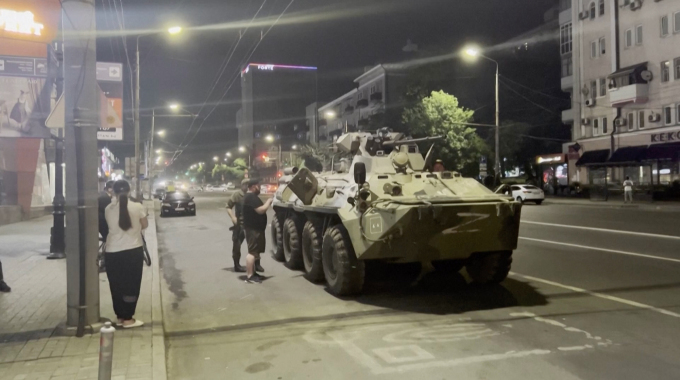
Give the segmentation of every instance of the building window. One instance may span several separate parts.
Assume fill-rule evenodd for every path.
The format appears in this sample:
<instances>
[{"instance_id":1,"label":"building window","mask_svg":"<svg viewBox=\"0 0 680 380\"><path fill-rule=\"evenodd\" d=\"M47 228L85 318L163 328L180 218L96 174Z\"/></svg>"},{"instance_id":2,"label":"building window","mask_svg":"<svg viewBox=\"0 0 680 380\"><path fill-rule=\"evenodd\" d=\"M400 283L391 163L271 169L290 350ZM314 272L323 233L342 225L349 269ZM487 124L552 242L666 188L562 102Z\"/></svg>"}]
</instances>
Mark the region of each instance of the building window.
<instances>
[{"instance_id":1,"label":"building window","mask_svg":"<svg viewBox=\"0 0 680 380\"><path fill-rule=\"evenodd\" d=\"M680 33L680 12L676 12L674 15L674 32L676 33Z\"/></svg>"},{"instance_id":2,"label":"building window","mask_svg":"<svg viewBox=\"0 0 680 380\"><path fill-rule=\"evenodd\" d=\"M674 79L676 80L680 80L680 58L676 58L675 60L674 58Z\"/></svg>"},{"instance_id":3,"label":"building window","mask_svg":"<svg viewBox=\"0 0 680 380\"><path fill-rule=\"evenodd\" d=\"M664 37L669 35L669 20L668 15L664 15L661 19L661 36Z\"/></svg>"},{"instance_id":4,"label":"building window","mask_svg":"<svg viewBox=\"0 0 680 380\"><path fill-rule=\"evenodd\" d=\"M599 15L600 17L605 15L605 0L599 0Z\"/></svg>"},{"instance_id":5,"label":"building window","mask_svg":"<svg viewBox=\"0 0 680 380\"><path fill-rule=\"evenodd\" d=\"M568 77L573 75L573 68L572 57L566 57L562 59L562 77Z\"/></svg>"},{"instance_id":6,"label":"building window","mask_svg":"<svg viewBox=\"0 0 680 380\"><path fill-rule=\"evenodd\" d=\"M590 5L590 15L589 15L591 20L595 19L596 15L596 6L594 2L593 1Z\"/></svg>"},{"instance_id":7,"label":"building window","mask_svg":"<svg viewBox=\"0 0 680 380\"><path fill-rule=\"evenodd\" d=\"M602 132L603 134L607 134L608 132L608 118L604 117L602 120Z\"/></svg>"},{"instance_id":8,"label":"building window","mask_svg":"<svg viewBox=\"0 0 680 380\"><path fill-rule=\"evenodd\" d=\"M590 86L590 95L593 99L597 97L597 81L591 81Z\"/></svg>"},{"instance_id":9,"label":"building window","mask_svg":"<svg viewBox=\"0 0 680 380\"><path fill-rule=\"evenodd\" d=\"M583 124L581 124L580 127L580 136L581 138L585 138L586 136L586 126Z\"/></svg>"},{"instance_id":10,"label":"building window","mask_svg":"<svg viewBox=\"0 0 680 380\"><path fill-rule=\"evenodd\" d=\"M561 26L560 31L560 36L561 54L567 54L572 52L573 45L572 34L572 23Z\"/></svg>"},{"instance_id":11,"label":"building window","mask_svg":"<svg viewBox=\"0 0 680 380\"><path fill-rule=\"evenodd\" d=\"M626 48L630 48L632 46L633 42L633 30L631 29L625 31L625 46Z\"/></svg>"},{"instance_id":12,"label":"building window","mask_svg":"<svg viewBox=\"0 0 680 380\"><path fill-rule=\"evenodd\" d=\"M597 136L600 134L599 129L599 119L594 119L593 122L593 136Z\"/></svg>"},{"instance_id":13,"label":"building window","mask_svg":"<svg viewBox=\"0 0 680 380\"><path fill-rule=\"evenodd\" d=\"M604 37L603 37L599 39L599 45L600 55L605 55L606 53L606 41Z\"/></svg>"},{"instance_id":14,"label":"building window","mask_svg":"<svg viewBox=\"0 0 680 380\"><path fill-rule=\"evenodd\" d=\"M643 27L642 25L638 25L636 28L636 39L635 41L636 45L642 45L643 43Z\"/></svg>"},{"instance_id":15,"label":"building window","mask_svg":"<svg viewBox=\"0 0 680 380\"><path fill-rule=\"evenodd\" d=\"M592 43L591 41L591 58L597 58L598 49L597 45L597 41L593 41Z\"/></svg>"},{"instance_id":16,"label":"building window","mask_svg":"<svg viewBox=\"0 0 680 380\"><path fill-rule=\"evenodd\" d=\"M673 107L671 106L665 106L664 109L664 124L667 125L672 125L673 123Z\"/></svg>"},{"instance_id":17,"label":"building window","mask_svg":"<svg viewBox=\"0 0 680 380\"><path fill-rule=\"evenodd\" d=\"M644 129L645 127L645 114L644 110L640 110L638 114L638 128L640 129Z\"/></svg>"},{"instance_id":18,"label":"building window","mask_svg":"<svg viewBox=\"0 0 680 380\"><path fill-rule=\"evenodd\" d=\"M665 61L661 63L661 82L669 82L670 78L670 63L669 61Z\"/></svg>"},{"instance_id":19,"label":"building window","mask_svg":"<svg viewBox=\"0 0 680 380\"><path fill-rule=\"evenodd\" d=\"M606 96L607 92L606 78L600 78L599 83L600 89L599 94L599 96L602 97Z\"/></svg>"},{"instance_id":20,"label":"building window","mask_svg":"<svg viewBox=\"0 0 680 380\"><path fill-rule=\"evenodd\" d=\"M635 128L635 115L632 111L631 113L628 113L627 118L628 130L634 130Z\"/></svg>"}]
</instances>

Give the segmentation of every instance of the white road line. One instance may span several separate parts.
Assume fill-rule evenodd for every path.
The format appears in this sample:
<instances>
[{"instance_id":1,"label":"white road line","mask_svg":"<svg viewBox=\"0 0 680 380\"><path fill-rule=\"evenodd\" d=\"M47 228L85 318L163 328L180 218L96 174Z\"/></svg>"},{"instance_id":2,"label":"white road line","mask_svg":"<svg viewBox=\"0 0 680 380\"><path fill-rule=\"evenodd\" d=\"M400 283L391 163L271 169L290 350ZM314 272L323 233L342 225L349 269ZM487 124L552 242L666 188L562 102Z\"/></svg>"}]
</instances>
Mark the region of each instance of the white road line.
<instances>
[{"instance_id":1,"label":"white road line","mask_svg":"<svg viewBox=\"0 0 680 380\"><path fill-rule=\"evenodd\" d=\"M607 229L597 228L582 226L566 225L560 224L529 221L522 220L520 224L531 224L547 226L554 227L558 227L574 229L612 233L629 235L650 237L657 238L663 238L667 239L680 240L680 236L676 236L657 234L644 233L638 232Z\"/></svg>"},{"instance_id":2,"label":"white road line","mask_svg":"<svg viewBox=\"0 0 680 380\"><path fill-rule=\"evenodd\" d=\"M531 238L523 237L519 237L519 239L549 244L559 245L571 247L588 250L593 250L611 253L621 254L626 255L639 257L648 258L673 262L680 263L680 259L676 259L658 256L643 254L636 253L624 251L601 248L594 247L575 244L551 241L540 239Z\"/></svg>"},{"instance_id":3,"label":"white road line","mask_svg":"<svg viewBox=\"0 0 680 380\"><path fill-rule=\"evenodd\" d=\"M591 296L608 300L643 309L649 310L672 317L680 318L680 314L665 309L657 308L652 306L621 298L591 291L584 289L562 284L555 282L531 276L528 276L513 272L509 273L516 277L520 277L530 281L538 282L569 290L574 292L587 294Z\"/></svg>"}]
</instances>

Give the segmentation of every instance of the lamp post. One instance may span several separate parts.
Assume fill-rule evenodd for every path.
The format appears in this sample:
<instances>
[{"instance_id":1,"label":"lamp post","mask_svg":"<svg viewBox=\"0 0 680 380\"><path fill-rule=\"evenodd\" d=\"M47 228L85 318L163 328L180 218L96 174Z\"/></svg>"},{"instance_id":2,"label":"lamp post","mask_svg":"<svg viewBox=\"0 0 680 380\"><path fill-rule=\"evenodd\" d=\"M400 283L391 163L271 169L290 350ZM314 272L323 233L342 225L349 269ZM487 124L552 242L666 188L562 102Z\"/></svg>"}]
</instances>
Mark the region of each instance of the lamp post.
<instances>
[{"instance_id":1,"label":"lamp post","mask_svg":"<svg viewBox=\"0 0 680 380\"><path fill-rule=\"evenodd\" d=\"M495 116L495 165L494 169L495 173L495 181L497 185L500 180L500 173L501 169L500 158L500 143L499 130L500 126L499 95L499 63L496 61L482 54L477 48L471 47L465 49L465 54L473 58L480 57L496 64L495 87L495 101L496 105Z\"/></svg>"},{"instance_id":2,"label":"lamp post","mask_svg":"<svg viewBox=\"0 0 680 380\"><path fill-rule=\"evenodd\" d=\"M135 198L140 199L139 169L140 159L140 106L140 60L139 41L141 37L148 34L142 34L137 36L136 41L136 53L135 72L136 76L135 95L134 122L135 132L134 131L135 139L135 167L134 171L135 177ZM166 31L171 35L181 34L182 28L178 26L173 26ZM158 34L157 32L152 34Z\"/></svg>"},{"instance_id":3,"label":"lamp post","mask_svg":"<svg viewBox=\"0 0 680 380\"><path fill-rule=\"evenodd\" d=\"M251 152L248 148L244 146L240 146L239 148L239 152L244 153L248 150L248 166L250 169L251 165Z\"/></svg>"}]
</instances>

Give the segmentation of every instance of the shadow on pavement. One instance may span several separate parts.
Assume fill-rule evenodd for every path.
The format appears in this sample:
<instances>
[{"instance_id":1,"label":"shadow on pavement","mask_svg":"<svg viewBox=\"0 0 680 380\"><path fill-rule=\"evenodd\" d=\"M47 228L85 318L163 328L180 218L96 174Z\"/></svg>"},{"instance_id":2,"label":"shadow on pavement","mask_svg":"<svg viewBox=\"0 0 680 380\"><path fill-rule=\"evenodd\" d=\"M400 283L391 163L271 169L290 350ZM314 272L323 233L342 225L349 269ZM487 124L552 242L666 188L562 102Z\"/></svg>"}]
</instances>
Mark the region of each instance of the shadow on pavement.
<instances>
[{"instance_id":1,"label":"shadow on pavement","mask_svg":"<svg viewBox=\"0 0 680 380\"><path fill-rule=\"evenodd\" d=\"M425 276L421 281L414 285L419 273L419 265L411 265L379 264L375 263L367 267L366 280L363 294L355 299L359 303L402 311L420 313L444 315L462 313L470 311L495 309L520 306L524 307L546 305L548 300L527 283L508 278L501 285L486 285L468 284L463 276L458 272L450 272L436 271Z\"/></svg>"}]
</instances>

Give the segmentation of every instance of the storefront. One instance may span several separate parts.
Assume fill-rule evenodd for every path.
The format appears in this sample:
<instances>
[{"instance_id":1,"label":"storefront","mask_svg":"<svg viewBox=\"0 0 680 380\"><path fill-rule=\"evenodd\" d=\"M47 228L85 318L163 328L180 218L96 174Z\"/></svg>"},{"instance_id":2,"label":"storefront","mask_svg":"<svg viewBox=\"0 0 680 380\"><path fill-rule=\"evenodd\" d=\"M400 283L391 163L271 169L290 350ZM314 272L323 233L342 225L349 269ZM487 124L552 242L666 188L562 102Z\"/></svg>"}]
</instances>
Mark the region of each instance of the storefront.
<instances>
[{"instance_id":1,"label":"storefront","mask_svg":"<svg viewBox=\"0 0 680 380\"><path fill-rule=\"evenodd\" d=\"M665 128L661 131L655 131L632 133L615 137L615 150L611 152L611 138L605 141L609 146L601 143L597 145L585 143L588 150L584 150L574 165L578 172L579 177L587 179L581 183L590 185L591 191L591 198L611 199L620 196L622 192L622 182L628 177L635 183L636 197L648 200L665 192L669 189L680 186L680 128L674 128ZM603 149L592 149L598 147Z\"/></svg>"},{"instance_id":2,"label":"storefront","mask_svg":"<svg viewBox=\"0 0 680 380\"><path fill-rule=\"evenodd\" d=\"M538 172L539 182L539 187L549 194L560 194L568 191L569 189L568 166L567 159L565 154L552 154L548 155L536 156L536 165Z\"/></svg>"},{"instance_id":3,"label":"storefront","mask_svg":"<svg viewBox=\"0 0 680 380\"><path fill-rule=\"evenodd\" d=\"M31 207L48 206L51 201L47 169L44 151L44 139L50 138L51 134L44 122L55 102L54 80L50 78L49 47L58 30L61 9L59 0L0 0L0 206L20 206L24 213L30 211Z\"/></svg>"}]
</instances>

